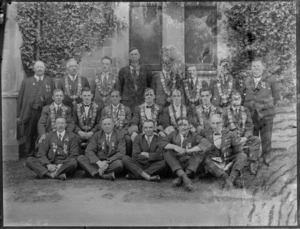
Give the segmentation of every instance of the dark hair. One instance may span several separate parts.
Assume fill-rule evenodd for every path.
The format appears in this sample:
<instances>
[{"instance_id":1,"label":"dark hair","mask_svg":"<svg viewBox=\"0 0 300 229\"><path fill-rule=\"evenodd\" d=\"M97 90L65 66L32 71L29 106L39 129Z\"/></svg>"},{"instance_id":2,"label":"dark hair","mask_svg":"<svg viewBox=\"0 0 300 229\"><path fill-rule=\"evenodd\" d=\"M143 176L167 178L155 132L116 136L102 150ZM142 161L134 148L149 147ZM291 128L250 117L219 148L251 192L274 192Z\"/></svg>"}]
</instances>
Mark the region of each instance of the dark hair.
<instances>
[{"instance_id":1,"label":"dark hair","mask_svg":"<svg viewBox=\"0 0 300 229\"><path fill-rule=\"evenodd\" d=\"M132 47L129 49L129 53L130 53L135 50L139 51L138 48L134 47Z\"/></svg>"},{"instance_id":2,"label":"dark hair","mask_svg":"<svg viewBox=\"0 0 300 229\"><path fill-rule=\"evenodd\" d=\"M209 87L204 87L200 89L200 96L201 94L201 93L207 91L211 94L212 94L211 89L210 91Z\"/></svg>"},{"instance_id":3,"label":"dark hair","mask_svg":"<svg viewBox=\"0 0 300 229\"><path fill-rule=\"evenodd\" d=\"M150 119L146 119L143 124L143 127L145 123L153 123L153 126L155 126L155 122L154 121Z\"/></svg>"},{"instance_id":4,"label":"dark hair","mask_svg":"<svg viewBox=\"0 0 300 229\"><path fill-rule=\"evenodd\" d=\"M84 87L82 91L82 93L85 92L91 92L92 94L92 91L90 87Z\"/></svg>"},{"instance_id":5,"label":"dark hair","mask_svg":"<svg viewBox=\"0 0 300 229\"><path fill-rule=\"evenodd\" d=\"M189 124L189 120L187 118L183 117L179 117L176 121L177 125L179 121L183 121L186 120Z\"/></svg>"},{"instance_id":6,"label":"dark hair","mask_svg":"<svg viewBox=\"0 0 300 229\"><path fill-rule=\"evenodd\" d=\"M60 88L57 88L53 90L53 97L55 94L56 93L61 91L62 92L64 91ZM63 94L64 94L64 93L63 92Z\"/></svg>"},{"instance_id":7,"label":"dark hair","mask_svg":"<svg viewBox=\"0 0 300 229\"><path fill-rule=\"evenodd\" d=\"M254 62L261 62L264 66L265 62L264 59L261 57L256 57L252 59L251 63Z\"/></svg>"},{"instance_id":8,"label":"dark hair","mask_svg":"<svg viewBox=\"0 0 300 229\"><path fill-rule=\"evenodd\" d=\"M146 93L150 91L153 91L155 95L154 89L149 87L147 88L146 88L144 92L144 97Z\"/></svg>"},{"instance_id":9,"label":"dark hair","mask_svg":"<svg viewBox=\"0 0 300 229\"><path fill-rule=\"evenodd\" d=\"M241 98L241 93L239 91L235 90L232 91L232 96L237 95L239 95Z\"/></svg>"},{"instance_id":10,"label":"dark hair","mask_svg":"<svg viewBox=\"0 0 300 229\"><path fill-rule=\"evenodd\" d=\"M110 60L110 63L112 63L112 59L108 56L104 56L101 60L101 61L105 59Z\"/></svg>"},{"instance_id":11,"label":"dark hair","mask_svg":"<svg viewBox=\"0 0 300 229\"><path fill-rule=\"evenodd\" d=\"M120 97L120 93L119 90L115 89L114 89L110 92L110 95L115 92L118 92Z\"/></svg>"},{"instance_id":12,"label":"dark hair","mask_svg":"<svg viewBox=\"0 0 300 229\"><path fill-rule=\"evenodd\" d=\"M177 88L173 89L171 92L171 97L173 95L174 91L179 91L181 95L182 96L183 96L181 91Z\"/></svg>"},{"instance_id":13,"label":"dark hair","mask_svg":"<svg viewBox=\"0 0 300 229\"><path fill-rule=\"evenodd\" d=\"M107 116L109 115L105 116L102 116L100 122L101 125L102 123L105 119L111 119L114 124L114 120L112 116Z\"/></svg>"}]
</instances>

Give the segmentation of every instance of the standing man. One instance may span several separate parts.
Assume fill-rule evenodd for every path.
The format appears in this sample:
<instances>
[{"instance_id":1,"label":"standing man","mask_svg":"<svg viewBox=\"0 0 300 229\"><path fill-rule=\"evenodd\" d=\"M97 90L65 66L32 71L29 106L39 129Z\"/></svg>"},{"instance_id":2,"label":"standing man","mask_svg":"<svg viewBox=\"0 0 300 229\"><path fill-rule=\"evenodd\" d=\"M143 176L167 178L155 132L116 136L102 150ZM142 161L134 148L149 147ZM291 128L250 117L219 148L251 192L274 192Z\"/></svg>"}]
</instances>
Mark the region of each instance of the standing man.
<instances>
[{"instance_id":1,"label":"standing man","mask_svg":"<svg viewBox=\"0 0 300 229\"><path fill-rule=\"evenodd\" d=\"M89 86L88 80L84 77L79 76L78 73L78 64L76 60L74 59L69 59L66 65L67 67L67 74L58 82L58 86L57 87L63 90L65 94L65 99L64 97L63 103L67 106L69 106L72 110L73 112L73 108L76 103L78 103L82 102L82 100L80 96L83 89L84 88Z\"/></svg>"},{"instance_id":2,"label":"standing man","mask_svg":"<svg viewBox=\"0 0 300 229\"><path fill-rule=\"evenodd\" d=\"M78 163L87 173L93 177L99 177L103 179L115 180L115 173L121 173L123 169L122 159L125 154L125 140L123 135L117 132L114 128L113 118L109 117L102 117L101 127L102 129L95 134L91 139L85 151L85 156L81 155L78 158Z\"/></svg>"},{"instance_id":3,"label":"standing man","mask_svg":"<svg viewBox=\"0 0 300 229\"><path fill-rule=\"evenodd\" d=\"M181 79L180 75L174 73L173 67L174 65L174 60L165 54L162 58L162 71L158 72L154 77L152 81L152 86L151 86L154 90L155 95L156 93L156 98L155 103L164 108L165 107L170 105L171 103L171 92L176 89L179 89L183 94L183 87L182 89Z\"/></svg>"},{"instance_id":4,"label":"standing man","mask_svg":"<svg viewBox=\"0 0 300 229\"><path fill-rule=\"evenodd\" d=\"M268 166L270 162L271 152L271 141L272 137L273 121L275 114L275 106L280 98L279 89L277 84L275 78L270 76L265 69L264 62L260 59L253 59L251 66L251 75L245 79L245 86L244 90L245 98L244 106L248 108L251 114L252 119L254 124L254 128L253 135L261 137L262 149L262 154L263 162Z\"/></svg>"},{"instance_id":5,"label":"standing man","mask_svg":"<svg viewBox=\"0 0 300 229\"><path fill-rule=\"evenodd\" d=\"M230 105L230 101L232 92L235 88L235 82L233 78L230 74L230 68L231 64L229 60L225 59L221 60L220 65L218 69L219 73L218 79L216 81L212 80L210 86L213 93L212 102L212 104L218 107L224 108Z\"/></svg>"},{"instance_id":6,"label":"standing man","mask_svg":"<svg viewBox=\"0 0 300 229\"><path fill-rule=\"evenodd\" d=\"M45 68L45 64L41 61L37 61L34 65L34 71L35 73L33 77L26 78L22 82L18 96L17 103L17 122L21 122L24 126L25 134L25 152L27 156L32 156L35 146L35 142L38 137L38 132L37 128L38 122L40 118L43 106L48 105L52 103L52 93L55 87L54 80L47 76L44 76Z\"/></svg>"},{"instance_id":7,"label":"standing man","mask_svg":"<svg viewBox=\"0 0 300 229\"><path fill-rule=\"evenodd\" d=\"M114 129L119 133L124 136L126 143L126 153L127 155L131 155L132 148L132 144L131 139L129 135L128 129L130 120L132 115L130 109L124 105L120 103L121 98L118 90L113 90L110 95L112 104L110 105L105 107L102 111L102 117L112 117L114 122Z\"/></svg>"},{"instance_id":8,"label":"standing man","mask_svg":"<svg viewBox=\"0 0 300 229\"><path fill-rule=\"evenodd\" d=\"M200 134L202 130L207 130L211 128L210 123L209 121L212 115L218 113L222 113L222 109L218 108L220 107L215 107L211 102L212 95L210 89L207 87L203 88L201 88L200 92L202 104L196 107L196 111L194 115L194 122L193 124L196 128L199 135Z\"/></svg>"},{"instance_id":9,"label":"standing man","mask_svg":"<svg viewBox=\"0 0 300 229\"><path fill-rule=\"evenodd\" d=\"M144 66L140 64L140 54L137 48L131 48L129 51L129 65L121 69L119 73L119 84L118 89L120 92L122 99L122 104L128 107L133 111L135 107L143 102L143 96L145 88L150 87L152 80L152 73Z\"/></svg>"},{"instance_id":10,"label":"standing man","mask_svg":"<svg viewBox=\"0 0 300 229\"><path fill-rule=\"evenodd\" d=\"M132 158L127 155L123 157L122 161L124 165L132 174L127 174L126 179L136 179L143 178L149 181L160 181L160 176L158 175L166 169L166 162L164 161L162 148L158 144L161 140L161 136L154 134L154 130L155 124L152 120L146 120L143 124L143 132L145 133L140 134L134 139L133 146Z\"/></svg>"},{"instance_id":11,"label":"standing man","mask_svg":"<svg viewBox=\"0 0 300 229\"><path fill-rule=\"evenodd\" d=\"M117 80L118 80L116 75L112 74L111 70L112 60L109 56L104 56L101 61L102 68L101 72L96 74L95 78L91 82L91 89L94 95L95 95L94 100L94 102L101 106L102 105L107 106L111 105L111 100L110 96L111 92L115 89L117 89Z\"/></svg>"},{"instance_id":12,"label":"standing man","mask_svg":"<svg viewBox=\"0 0 300 229\"><path fill-rule=\"evenodd\" d=\"M136 107L134 111L129 130L129 134L131 135L133 141L137 135L143 131L143 126L144 122L148 120L152 120L154 123L154 131L163 131L163 126L159 125L159 121L161 117L163 109L158 105L154 103L155 96L154 91L152 88L146 88L144 93L145 103L141 104L141 105Z\"/></svg>"},{"instance_id":13,"label":"standing man","mask_svg":"<svg viewBox=\"0 0 300 229\"><path fill-rule=\"evenodd\" d=\"M187 68L188 74L189 77L187 79L183 80L184 91L185 97L185 104L193 109L193 111L195 111L195 107L201 104L201 98L200 94L201 88L208 87L208 84L206 80L200 80L198 76L197 75L197 71L196 66L191 66Z\"/></svg>"},{"instance_id":14,"label":"standing man","mask_svg":"<svg viewBox=\"0 0 300 229\"><path fill-rule=\"evenodd\" d=\"M253 135L253 124L251 116L247 107L241 106L241 96L239 92L233 90L232 97L231 105L224 109L223 115L224 123L225 127L232 131L237 130L238 135L241 139L241 143L243 147L247 147L248 151L250 163L250 172L255 175L257 172L258 166L258 162L260 147L260 141L259 137Z\"/></svg>"},{"instance_id":15,"label":"standing man","mask_svg":"<svg viewBox=\"0 0 300 229\"><path fill-rule=\"evenodd\" d=\"M223 180L224 184L223 189L231 190L235 182L241 175L243 169L247 162L247 155L243 152L239 137L238 136L236 131L230 131L227 129L223 128L223 120L221 114L215 114L211 116L210 122L212 129L203 132L200 134L209 141L211 145L210 150L206 153L206 157L204 161L204 166L207 171L208 172Z\"/></svg>"},{"instance_id":16,"label":"standing man","mask_svg":"<svg viewBox=\"0 0 300 229\"><path fill-rule=\"evenodd\" d=\"M86 148L87 144L92 136L100 129L100 122L102 106L98 105L94 102L92 102L93 95L91 91L91 89L87 87L83 89L81 96L83 102L81 103L76 104L76 105L73 110L73 117L75 121L75 128L74 132L78 134L77 136L78 138L78 143L82 151ZM81 151L80 154L81 154L85 153Z\"/></svg>"},{"instance_id":17,"label":"standing man","mask_svg":"<svg viewBox=\"0 0 300 229\"><path fill-rule=\"evenodd\" d=\"M27 160L26 165L37 174L39 178L49 177L58 179L65 180L67 176L72 176L75 172L77 165L76 157L78 156L78 146L77 139L74 133L65 130L66 126L67 126L65 118L58 117L55 122L56 130L55 132L50 132L42 143L40 147L36 158L34 157L29 157Z\"/></svg>"},{"instance_id":18,"label":"standing man","mask_svg":"<svg viewBox=\"0 0 300 229\"><path fill-rule=\"evenodd\" d=\"M38 129L39 139L38 143L41 144L44 140L46 138L46 134L53 131L55 132L56 130L56 126L55 122L58 117L61 117L65 119L67 124L67 131L69 132L73 132L74 128L74 121L72 117L71 110L71 108L66 106L62 103L64 96L63 91L60 89L54 89L52 99L53 97L54 102L50 105L45 106L43 107L41 116L38 122Z\"/></svg>"},{"instance_id":19,"label":"standing man","mask_svg":"<svg viewBox=\"0 0 300 229\"><path fill-rule=\"evenodd\" d=\"M178 128L176 119L180 118L184 118L190 120L192 120L192 114L191 109L182 104L182 95L180 90L177 89L173 90L171 95L172 97L172 104L164 108L162 117L160 122L162 125L164 129L165 130L159 133L163 136L169 135L171 132L175 131L176 128ZM195 132L195 128L192 126L189 127Z\"/></svg>"},{"instance_id":20,"label":"standing man","mask_svg":"<svg viewBox=\"0 0 300 229\"><path fill-rule=\"evenodd\" d=\"M191 192L194 188L190 179L193 178L198 168L202 162L204 158L204 153L209 149L210 143L199 135L190 131L190 126L189 121L185 118L182 117L177 120L178 126L178 131L174 131L169 135L163 138L159 145L165 150L164 156L167 163L170 167L173 173L177 175L177 178L172 182L174 186L179 186L183 183L186 190Z\"/></svg>"}]
</instances>

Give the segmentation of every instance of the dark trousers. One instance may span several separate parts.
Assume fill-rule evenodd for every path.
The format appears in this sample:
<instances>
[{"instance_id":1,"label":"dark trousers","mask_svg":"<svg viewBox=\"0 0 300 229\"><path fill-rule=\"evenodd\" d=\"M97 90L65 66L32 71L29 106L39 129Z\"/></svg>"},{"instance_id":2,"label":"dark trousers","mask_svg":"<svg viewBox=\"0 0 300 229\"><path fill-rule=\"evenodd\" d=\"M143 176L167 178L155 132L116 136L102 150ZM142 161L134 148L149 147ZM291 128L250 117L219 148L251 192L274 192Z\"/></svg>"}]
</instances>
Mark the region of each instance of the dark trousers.
<instances>
[{"instance_id":1,"label":"dark trousers","mask_svg":"<svg viewBox=\"0 0 300 229\"><path fill-rule=\"evenodd\" d=\"M39 178L43 178L48 171L47 167L43 165L42 164L38 158L32 157L28 157L26 163L27 167L29 168L37 174ZM71 176L74 175L77 165L77 163L76 159L72 158L72 159L62 163L62 165L57 172L57 176L59 176L61 174L66 173L67 176ZM57 162L56 164L58 164Z\"/></svg>"},{"instance_id":2,"label":"dark trousers","mask_svg":"<svg viewBox=\"0 0 300 229\"><path fill-rule=\"evenodd\" d=\"M255 136L260 136L261 140L262 148L262 155L266 155L271 153L271 141L272 137L273 121L273 117L266 119L261 119L258 115L257 111L255 111L253 118L252 116L253 120L254 127L253 134Z\"/></svg>"},{"instance_id":3,"label":"dark trousers","mask_svg":"<svg viewBox=\"0 0 300 229\"><path fill-rule=\"evenodd\" d=\"M164 160L149 162L147 164L143 164L138 161L140 160L135 160L127 155L122 158L122 161L124 165L130 172L136 176L140 176L140 175L143 171L149 175L154 175L159 174L165 170L166 168L166 163Z\"/></svg>"},{"instance_id":4,"label":"dark trousers","mask_svg":"<svg viewBox=\"0 0 300 229\"><path fill-rule=\"evenodd\" d=\"M38 134L37 125L41 115L41 109L33 109L32 108L30 117L29 119L24 125L26 139L25 146L25 152L27 156L34 156L35 147L35 143L38 137Z\"/></svg>"},{"instance_id":5,"label":"dark trousers","mask_svg":"<svg viewBox=\"0 0 300 229\"><path fill-rule=\"evenodd\" d=\"M189 170L195 173L202 162L205 156L199 153L195 153L193 156L187 155L181 155L177 156L177 153L173 150L167 150L164 155L165 159L167 163L170 167L173 173L180 169L185 170Z\"/></svg>"},{"instance_id":6,"label":"dark trousers","mask_svg":"<svg viewBox=\"0 0 300 229\"><path fill-rule=\"evenodd\" d=\"M85 155L81 155L77 157L77 160L80 167L91 176L93 177L98 174L98 165L96 164L91 164L88 158L89 157L83 156ZM104 173L107 174L112 172L117 173L121 173L123 170L123 165L121 160L116 160L112 162L111 162L108 167L105 171Z\"/></svg>"},{"instance_id":7,"label":"dark trousers","mask_svg":"<svg viewBox=\"0 0 300 229\"><path fill-rule=\"evenodd\" d=\"M219 168L210 158L211 157L206 157L204 161L204 166L206 171L210 173L219 178L220 177L226 173L223 169ZM247 162L247 155L244 153L239 153L235 155L235 157L231 160L234 160L234 163L232 167L231 168L231 172L236 171L240 172L241 175L243 169L245 166Z\"/></svg>"},{"instance_id":8,"label":"dark trousers","mask_svg":"<svg viewBox=\"0 0 300 229\"><path fill-rule=\"evenodd\" d=\"M259 138L260 137L254 136L249 136L247 140L243 146L244 147L245 145L248 149L248 159L252 161L257 161L259 157L260 147L261 142Z\"/></svg>"},{"instance_id":9,"label":"dark trousers","mask_svg":"<svg viewBox=\"0 0 300 229\"><path fill-rule=\"evenodd\" d=\"M132 152L132 143L131 138L127 133L125 136L124 134L126 145L126 155L130 156L131 158Z\"/></svg>"}]
</instances>

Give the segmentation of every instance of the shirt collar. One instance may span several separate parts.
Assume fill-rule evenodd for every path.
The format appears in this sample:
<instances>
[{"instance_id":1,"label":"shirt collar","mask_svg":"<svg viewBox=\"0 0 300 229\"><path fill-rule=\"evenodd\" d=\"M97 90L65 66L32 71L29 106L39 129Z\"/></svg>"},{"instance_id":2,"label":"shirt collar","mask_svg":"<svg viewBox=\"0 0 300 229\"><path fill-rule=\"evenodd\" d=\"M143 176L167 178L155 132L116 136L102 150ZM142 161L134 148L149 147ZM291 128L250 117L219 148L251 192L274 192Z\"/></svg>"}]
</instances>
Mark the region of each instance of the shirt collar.
<instances>
[{"instance_id":1,"label":"shirt collar","mask_svg":"<svg viewBox=\"0 0 300 229\"><path fill-rule=\"evenodd\" d=\"M112 133L109 134L105 133L106 139L107 137L111 138Z\"/></svg>"},{"instance_id":2,"label":"shirt collar","mask_svg":"<svg viewBox=\"0 0 300 229\"><path fill-rule=\"evenodd\" d=\"M140 64L136 66L134 66L130 65L130 70L136 69L138 72L140 68Z\"/></svg>"},{"instance_id":3,"label":"shirt collar","mask_svg":"<svg viewBox=\"0 0 300 229\"><path fill-rule=\"evenodd\" d=\"M75 81L77 77L77 74L74 76L69 75L69 78L73 81Z\"/></svg>"},{"instance_id":4,"label":"shirt collar","mask_svg":"<svg viewBox=\"0 0 300 229\"><path fill-rule=\"evenodd\" d=\"M62 137L63 138L65 134L65 129L64 131L60 133L57 131L57 136L59 136L59 133Z\"/></svg>"},{"instance_id":5,"label":"shirt collar","mask_svg":"<svg viewBox=\"0 0 300 229\"><path fill-rule=\"evenodd\" d=\"M150 138L150 142L151 141L154 135L153 133L153 135L149 137L146 135L145 136L146 139Z\"/></svg>"},{"instance_id":6,"label":"shirt collar","mask_svg":"<svg viewBox=\"0 0 300 229\"><path fill-rule=\"evenodd\" d=\"M254 81L255 82L259 82L261 80L262 76L259 77L255 78L257 77L253 77Z\"/></svg>"},{"instance_id":7,"label":"shirt collar","mask_svg":"<svg viewBox=\"0 0 300 229\"><path fill-rule=\"evenodd\" d=\"M89 104L84 104L83 102L83 106L88 105L90 106L91 105L91 101Z\"/></svg>"},{"instance_id":8,"label":"shirt collar","mask_svg":"<svg viewBox=\"0 0 300 229\"><path fill-rule=\"evenodd\" d=\"M54 107L57 109L63 105L61 104L59 105L54 102Z\"/></svg>"},{"instance_id":9,"label":"shirt collar","mask_svg":"<svg viewBox=\"0 0 300 229\"><path fill-rule=\"evenodd\" d=\"M207 108L204 104L203 107L205 110L209 110L211 107L211 103Z\"/></svg>"},{"instance_id":10,"label":"shirt collar","mask_svg":"<svg viewBox=\"0 0 300 229\"><path fill-rule=\"evenodd\" d=\"M178 106L177 106L174 104L173 104L175 109L180 109L181 108L181 104Z\"/></svg>"},{"instance_id":11,"label":"shirt collar","mask_svg":"<svg viewBox=\"0 0 300 229\"><path fill-rule=\"evenodd\" d=\"M118 109L120 105L120 103L116 106L115 106L112 104L113 109Z\"/></svg>"},{"instance_id":12,"label":"shirt collar","mask_svg":"<svg viewBox=\"0 0 300 229\"><path fill-rule=\"evenodd\" d=\"M170 76L170 72L171 71L167 72L163 69L162 71L164 75L165 76L171 77Z\"/></svg>"},{"instance_id":13,"label":"shirt collar","mask_svg":"<svg viewBox=\"0 0 300 229\"><path fill-rule=\"evenodd\" d=\"M44 78L44 76L38 77L40 76L34 75L35 78L38 82L41 78L42 81Z\"/></svg>"},{"instance_id":14,"label":"shirt collar","mask_svg":"<svg viewBox=\"0 0 300 229\"><path fill-rule=\"evenodd\" d=\"M102 72L102 76L108 77L109 76L109 72L105 73L106 72Z\"/></svg>"}]
</instances>

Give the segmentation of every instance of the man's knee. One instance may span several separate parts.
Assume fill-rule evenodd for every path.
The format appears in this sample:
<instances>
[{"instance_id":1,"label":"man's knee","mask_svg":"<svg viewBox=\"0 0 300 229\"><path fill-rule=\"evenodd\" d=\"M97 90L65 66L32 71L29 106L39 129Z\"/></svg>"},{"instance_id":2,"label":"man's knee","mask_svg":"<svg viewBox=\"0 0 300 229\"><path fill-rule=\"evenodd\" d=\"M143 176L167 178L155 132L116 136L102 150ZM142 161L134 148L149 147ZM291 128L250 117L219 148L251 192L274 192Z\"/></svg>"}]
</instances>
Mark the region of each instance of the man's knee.
<instances>
[{"instance_id":1,"label":"man's knee","mask_svg":"<svg viewBox=\"0 0 300 229\"><path fill-rule=\"evenodd\" d=\"M38 159L34 157L28 157L26 161L26 165L29 167L31 167L33 163L35 163Z\"/></svg>"},{"instance_id":2,"label":"man's knee","mask_svg":"<svg viewBox=\"0 0 300 229\"><path fill-rule=\"evenodd\" d=\"M117 160L115 161L114 161L112 166L114 167L112 169L117 173L123 171L123 165L122 160Z\"/></svg>"},{"instance_id":3,"label":"man's knee","mask_svg":"<svg viewBox=\"0 0 300 229\"><path fill-rule=\"evenodd\" d=\"M77 158L78 165L79 164L84 164L88 162L88 158L87 157L83 155L79 155Z\"/></svg>"},{"instance_id":4,"label":"man's knee","mask_svg":"<svg viewBox=\"0 0 300 229\"><path fill-rule=\"evenodd\" d=\"M76 169L77 167L77 160L75 158L71 158L68 164L70 164L68 165Z\"/></svg>"},{"instance_id":5,"label":"man's knee","mask_svg":"<svg viewBox=\"0 0 300 229\"><path fill-rule=\"evenodd\" d=\"M237 153L236 160L237 161L242 162L247 161L247 155L244 153L239 153L238 155Z\"/></svg>"},{"instance_id":6,"label":"man's knee","mask_svg":"<svg viewBox=\"0 0 300 229\"><path fill-rule=\"evenodd\" d=\"M122 161L122 164L126 165L133 161L133 160L130 156L126 155L124 156L123 157L121 161Z\"/></svg>"}]
</instances>

